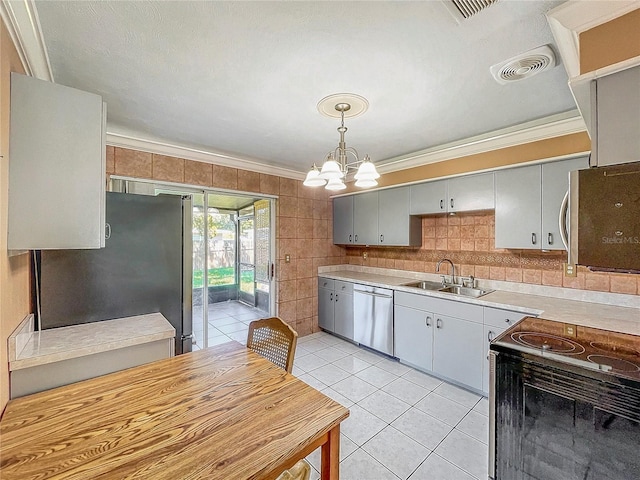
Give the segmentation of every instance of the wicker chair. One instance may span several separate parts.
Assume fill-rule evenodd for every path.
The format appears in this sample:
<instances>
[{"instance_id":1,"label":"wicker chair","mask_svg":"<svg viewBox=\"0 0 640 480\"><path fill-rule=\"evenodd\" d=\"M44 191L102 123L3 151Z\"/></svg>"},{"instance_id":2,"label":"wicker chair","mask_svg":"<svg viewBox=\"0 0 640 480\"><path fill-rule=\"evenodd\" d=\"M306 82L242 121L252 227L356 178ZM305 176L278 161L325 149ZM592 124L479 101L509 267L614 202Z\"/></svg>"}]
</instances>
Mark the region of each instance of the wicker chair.
<instances>
[{"instance_id":1,"label":"wicker chair","mask_svg":"<svg viewBox=\"0 0 640 480\"><path fill-rule=\"evenodd\" d=\"M278 317L272 317L254 321L249 324L247 343L247 347L274 363L291 374L297 341L297 332Z\"/></svg>"},{"instance_id":2,"label":"wicker chair","mask_svg":"<svg viewBox=\"0 0 640 480\"><path fill-rule=\"evenodd\" d=\"M290 469L282 473L276 480L309 480L310 476L311 468L309 464L304 460L300 460Z\"/></svg>"}]
</instances>

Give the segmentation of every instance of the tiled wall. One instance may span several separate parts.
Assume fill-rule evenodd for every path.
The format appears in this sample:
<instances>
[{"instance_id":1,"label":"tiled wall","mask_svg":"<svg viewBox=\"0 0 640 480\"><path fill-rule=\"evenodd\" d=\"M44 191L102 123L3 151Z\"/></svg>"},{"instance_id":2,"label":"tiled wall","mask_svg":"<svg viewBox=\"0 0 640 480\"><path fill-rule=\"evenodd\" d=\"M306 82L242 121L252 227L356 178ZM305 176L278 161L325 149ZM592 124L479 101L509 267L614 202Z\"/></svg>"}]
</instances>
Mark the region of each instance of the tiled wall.
<instances>
[{"instance_id":1,"label":"tiled wall","mask_svg":"<svg viewBox=\"0 0 640 480\"><path fill-rule=\"evenodd\" d=\"M278 195L276 215L277 229L276 254L277 258L276 279L279 315L302 335L317 331L317 266L346 263L345 249L332 245L332 213L331 202L325 189L304 187L301 181L244 170L115 147L107 147L107 174L180 183L199 186L273 195ZM285 255L290 255L290 263L285 262Z\"/></svg>"},{"instance_id":2,"label":"tiled wall","mask_svg":"<svg viewBox=\"0 0 640 480\"><path fill-rule=\"evenodd\" d=\"M640 275L597 273L589 272L585 267L579 267L577 277L564 277L561 264L566 260L566 252L538 252L530 250L512 250L496 249L494 235L495 217L493 212L472 213L450 216L431 216L422 218L423 243L421 248L401 248L347 247L348 263L362 265L434 273L437 261L446 257L453 261L461 275L473 275L477 278L518 282L627 294L640 294ZM449 266L445 263L443 271L448 274ZM367 252L368 258L363 260L363 252Z\"/></svg>"}]
</instances>

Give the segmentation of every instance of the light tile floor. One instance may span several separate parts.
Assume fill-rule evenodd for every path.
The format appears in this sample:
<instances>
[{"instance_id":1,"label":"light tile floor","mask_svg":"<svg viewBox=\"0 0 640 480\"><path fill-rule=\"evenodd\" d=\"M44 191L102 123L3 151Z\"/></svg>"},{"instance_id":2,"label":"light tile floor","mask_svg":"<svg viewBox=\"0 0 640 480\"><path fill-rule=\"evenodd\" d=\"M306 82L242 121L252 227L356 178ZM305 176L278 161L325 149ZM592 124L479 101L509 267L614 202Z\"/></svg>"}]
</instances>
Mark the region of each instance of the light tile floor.
<instances>
[{"instance_id":1,"label":"light tile floor","mask_svg":"<svg viewBox=\"0 0 640 480\"><path fill-rule=\"evenodd\" d=\"M323 331L299 338L292 374L350 409L350 417L341 424L341 480L347 480L485 480L487 476L488 450L488 402L486 398L412 369L390 358L359 347ZM253 319L266 317L265 312L234 302L224 302L209 306L209 346L233 340L246 344L248 325ZM320 450L307 457L314 469L311 480L319 480Z\"/></svg>"},{"instance_id":2,"label":"light tile floor","mask_svg":"<svg viewBox=\"0 0 640 480\"><path fill-rule=\"evenodd\" d=\"M358 347L337 337L322 332L299 338L293 372L297 377L350 409L350 417L341 424L341 480L474 480L487 479L488 445L488 402L486 398L422 373L389 358ZM307 458L314 469L311 480L319 479L320 453L318 449Z\"/></svg>"},{"instance_id":3,"label":"light tile floor","mask_svg":"<svg viewBox=\"0 0 640 480\"><path fill-rule=\"evenodd\" d=\"M248 329L248 324L255 319L266 318L269 314L259 309L248 306L236 301L228 301L208 305L208 346L216 345L233 340L241 343L246 344ZM202 317L202 307L194 307L193 320L193 330L197 343L193 345L193 350L197 350L204 347L202 340L204 336Z\"/></svg>"}]
</instances>

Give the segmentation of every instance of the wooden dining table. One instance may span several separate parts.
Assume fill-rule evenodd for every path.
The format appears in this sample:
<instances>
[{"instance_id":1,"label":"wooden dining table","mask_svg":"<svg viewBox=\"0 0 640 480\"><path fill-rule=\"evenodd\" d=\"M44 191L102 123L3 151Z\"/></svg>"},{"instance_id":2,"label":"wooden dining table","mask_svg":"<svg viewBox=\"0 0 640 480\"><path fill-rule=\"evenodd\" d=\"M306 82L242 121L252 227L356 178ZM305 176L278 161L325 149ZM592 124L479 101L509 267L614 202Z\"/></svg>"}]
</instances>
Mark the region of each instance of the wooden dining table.
<instances>
[{"instance_id":1,"label":"wooden dining table","mask_svg":"<svg viewBox=\"0 0 640 480\"><path fill-rule=\"evenodd\" d=\"M349 410L235 341L221 345L159 361L9 401L0 422L0 476L3 480L52 479L78 480L119 479L223 479L227 480L272 479L321 446L321 479L339 479L339 447L340 423L348 417Z\"/></svg>"}]
</instances>

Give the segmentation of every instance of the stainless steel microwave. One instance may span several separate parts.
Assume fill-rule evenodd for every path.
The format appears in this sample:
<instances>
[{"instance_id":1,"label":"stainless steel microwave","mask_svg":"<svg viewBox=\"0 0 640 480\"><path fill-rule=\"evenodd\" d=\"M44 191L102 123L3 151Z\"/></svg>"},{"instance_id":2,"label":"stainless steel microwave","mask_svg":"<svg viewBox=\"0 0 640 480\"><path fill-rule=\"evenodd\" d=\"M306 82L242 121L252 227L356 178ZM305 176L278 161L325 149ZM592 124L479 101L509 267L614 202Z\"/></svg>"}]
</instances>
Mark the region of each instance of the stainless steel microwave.
<instances>
[{"instance_id":1,"label":"stainless steel microwave","mask_svg":"<svg viewBox=\"0 0 640 480\"><path fill-rule=\"evenodd\" d=\"M640 273L640 163L626 164L572 171L569 175L569 189L561 210L560 226L568 252L568 263L603 269Z\"/></svg>"}]
</instances>

